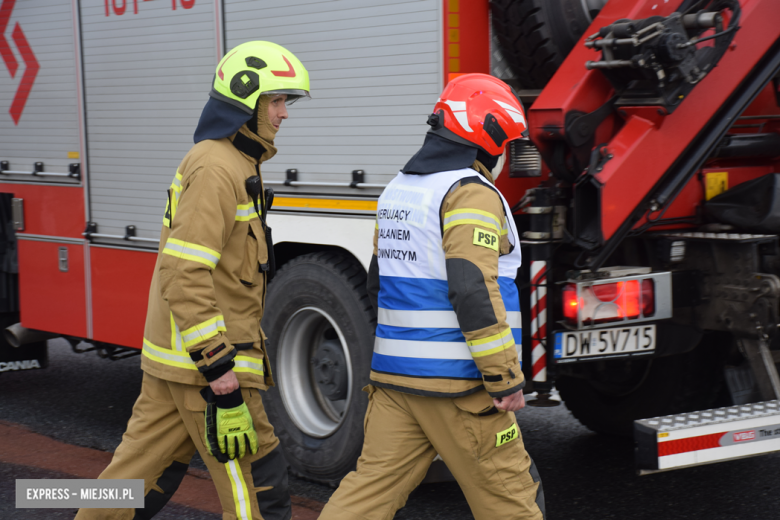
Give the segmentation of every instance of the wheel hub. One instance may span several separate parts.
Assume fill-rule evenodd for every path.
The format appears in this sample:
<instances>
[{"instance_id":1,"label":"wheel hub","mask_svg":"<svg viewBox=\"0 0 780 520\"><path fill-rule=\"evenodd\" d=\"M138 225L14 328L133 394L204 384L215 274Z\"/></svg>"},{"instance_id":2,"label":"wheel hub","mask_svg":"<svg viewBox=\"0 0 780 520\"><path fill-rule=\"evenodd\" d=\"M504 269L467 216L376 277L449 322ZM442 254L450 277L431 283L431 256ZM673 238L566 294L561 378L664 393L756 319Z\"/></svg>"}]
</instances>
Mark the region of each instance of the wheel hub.
<instances>
[{"instance_id":1,"label":"wheel hub","mask_svg":"<svg viewBox=\"0 0 780 520\"><path fill-rule=\"evenodd\" d=\"M285 408L294 424L305 434L317 438L324 438L333 434L341 425L350 407L352 386L352 370L347 342L334 319L323 309L315 307L305 307L298 310L289 317L278 339L278 364L277 381Z\"/></svg>"},{"instance_id":2,"label":"wheel hub","mask_svg":"<svg viewBox=\"0 0 780 520\"><path fill-rule=\"evenodd\" d=\"M312 359L312 365L315 379L322 394L331 401L343 400L347 397L348 383L348 375L346 365L346 361L340 343L336 340L326 340L320 346Z\"/></svg>"}]
</instances>

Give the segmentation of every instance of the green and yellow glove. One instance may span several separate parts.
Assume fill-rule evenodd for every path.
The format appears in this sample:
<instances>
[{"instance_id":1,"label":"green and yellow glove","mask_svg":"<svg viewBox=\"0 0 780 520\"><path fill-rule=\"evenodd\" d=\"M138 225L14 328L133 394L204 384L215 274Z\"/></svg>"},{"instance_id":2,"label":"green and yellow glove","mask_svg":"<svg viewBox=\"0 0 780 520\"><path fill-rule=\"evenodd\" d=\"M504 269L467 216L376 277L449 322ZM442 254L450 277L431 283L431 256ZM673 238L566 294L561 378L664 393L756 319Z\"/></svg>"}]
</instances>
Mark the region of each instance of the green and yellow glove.
<instances>
[{"instance_id":1,"label":"green and yellow glove","mask_svg":"<svg viewBox=\"0 0 780 520\"><path fill-rule=\"evenodd\" d=\"M208 404L205 416L206 424L206 434L205 443L209 453L223 463L246 455L248 445L250 453L255 454L258 450L258 441L249 410L243 400L240 389L226 395L215 396L208 386L202 393Z\"/></svg>"},{"instance_id":2,"label":"green and yellow glove","mask_svg":"<svg viewBox=\"0 0 780 520\"><path fill-rule=\"evenodd\" d=\"M245 457L248 446L252 454L258 453L258 442L251 416L246 404L242 401L239 406L225 409L217 407L217 438L220 451L227 454L230 459Z\"/></svg>"}]
</instances>

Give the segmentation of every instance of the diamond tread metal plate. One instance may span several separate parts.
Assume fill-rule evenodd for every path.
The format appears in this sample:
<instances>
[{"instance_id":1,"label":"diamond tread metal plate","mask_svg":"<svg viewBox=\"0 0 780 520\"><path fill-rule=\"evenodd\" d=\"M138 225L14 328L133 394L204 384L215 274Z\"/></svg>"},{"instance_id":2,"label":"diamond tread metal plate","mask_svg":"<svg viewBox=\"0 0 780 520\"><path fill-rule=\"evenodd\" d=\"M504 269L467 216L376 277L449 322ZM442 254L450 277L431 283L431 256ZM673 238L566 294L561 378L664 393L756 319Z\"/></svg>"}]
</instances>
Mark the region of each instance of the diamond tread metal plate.
<instances>
[{"instance_id":1,"label":"diamond tread metal plate","mask_svg":"<svg viewBox=\"0 0 780 520\"><path fill-rule=\"evenodd\" d=\"M780 400L769 401L689 413L658 417L640 420L635 422L660 432L665 432L716 423L723 424L728 422L773 415L780 417Z\"/></svg>"},{"instance_id":2,"label":"diamond tread metal plate","mask_svg":"<svg viewBox=\"0 0 780 520\"><path fill-rule=\"evenodd\" d=\"M780 451L780 400L769 401L635 421L636 460L640 474L688 467Z\"/></svg>"}]
</instances>

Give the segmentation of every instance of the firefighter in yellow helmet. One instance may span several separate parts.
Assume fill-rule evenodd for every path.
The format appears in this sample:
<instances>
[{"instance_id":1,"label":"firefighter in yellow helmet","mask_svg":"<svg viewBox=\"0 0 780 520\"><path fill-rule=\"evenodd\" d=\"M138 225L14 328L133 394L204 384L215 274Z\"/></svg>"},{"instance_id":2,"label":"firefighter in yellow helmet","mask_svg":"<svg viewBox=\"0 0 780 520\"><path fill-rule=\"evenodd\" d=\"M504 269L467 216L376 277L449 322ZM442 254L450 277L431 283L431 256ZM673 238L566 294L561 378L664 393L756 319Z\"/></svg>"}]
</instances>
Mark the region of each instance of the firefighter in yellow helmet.
<instances>
[{"instance_id":1,"label":"firefighter in yellow helmet","mask_svg":"<svg viewBox=\"0 0 780 520\"><path fill-rule=\"evenodd\" d=\"M142 354L143 384L121 444L100 479L144 479L145 509L81 509L76 518L115 519L152 518L176 491L196 450L205 461L219 494L225 519L288 520L292 515L287 483L287 465L263 407L260 392L273 384L261 326L267 283L274 271L273 250L266 215L272 202L272 192L265 193L260 175L260 164L275 155L274 137L287 114L286 104L309 95L308 71L289 50L269 42L246 42L227 53L217 67L211 92L194 135L195 144L181 162L168 192L158 256L151 285Z\"/></svg>"}]
</instances>

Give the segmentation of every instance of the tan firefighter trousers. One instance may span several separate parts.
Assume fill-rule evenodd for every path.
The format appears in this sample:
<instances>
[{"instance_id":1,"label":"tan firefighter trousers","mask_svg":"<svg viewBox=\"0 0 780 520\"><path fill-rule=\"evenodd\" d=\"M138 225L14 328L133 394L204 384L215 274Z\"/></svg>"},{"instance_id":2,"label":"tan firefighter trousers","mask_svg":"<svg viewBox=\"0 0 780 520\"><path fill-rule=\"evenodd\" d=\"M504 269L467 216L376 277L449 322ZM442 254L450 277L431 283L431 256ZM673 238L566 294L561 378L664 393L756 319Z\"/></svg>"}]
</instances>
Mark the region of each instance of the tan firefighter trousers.
<instances>
[{"instance_id":1,"label":"tan firefighter trousers","mask_svg":"<svg viewBox=\"0 0 780 520\"><path fill-rule=\"evenodd\" d=\"M539 475L525 448L513 413L496 412L486 391L459 398L425 397L369 386L369 403L365 421L365 441L357 469L346 476L324 509L318 520L388 520L393 518L396 511L405 505L408 496L421 482L436 454L440 455L457 480L476 520L543 519L544 500Z\"/></svg>"},{"instance_id":2,"label":"tan firefighter trousers","mask_svg":"<svg viewBox=\"0 0 780 520\"><path fill-rule=\"evenodd\" d=\"M81 509L75 519L128 520L136 518L152 518L168 501L177 489L187 470L191 458L197 449L206 464L218 492L223 512L223 520L288 520L292 514L287 486L287 466L263 407L261 396L258 389L242 389L243 398L252 416L260 447L255 455L248 452L245 457L222 464L209 454L204 444L205 414L206 402L200 394L201 387L165 381L145 373L140 396L134 406L127 430L109 465L100 475L100 479L144 479L145 510L123 509Z\"/></svg>"}]
</instances>

